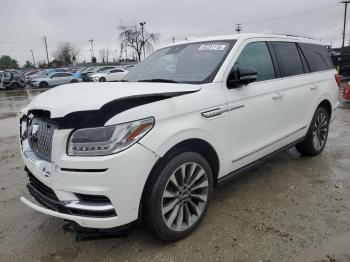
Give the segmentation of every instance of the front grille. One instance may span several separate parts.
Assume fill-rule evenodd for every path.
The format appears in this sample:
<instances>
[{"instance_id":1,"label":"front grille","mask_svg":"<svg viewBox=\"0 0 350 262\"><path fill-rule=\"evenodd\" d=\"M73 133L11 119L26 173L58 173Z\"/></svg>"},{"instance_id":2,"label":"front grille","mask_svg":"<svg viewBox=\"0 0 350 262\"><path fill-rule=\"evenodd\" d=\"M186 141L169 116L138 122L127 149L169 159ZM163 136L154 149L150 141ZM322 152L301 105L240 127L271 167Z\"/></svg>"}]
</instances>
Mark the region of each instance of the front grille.
<instances>
[{"instance_id":1,"label":"front grille","mask_svg":"<svg viewBox=\"0 0 350 262\"><path fill-rule=\"evenodd\" d=\"M41 158L47 161L51 162L52 140L53 134L56 126L51 123L46 122L38 118L33 118L30 123L28 129L28 138L29 144L33 152L39 156Z\"/></svg>"}]
</instances>

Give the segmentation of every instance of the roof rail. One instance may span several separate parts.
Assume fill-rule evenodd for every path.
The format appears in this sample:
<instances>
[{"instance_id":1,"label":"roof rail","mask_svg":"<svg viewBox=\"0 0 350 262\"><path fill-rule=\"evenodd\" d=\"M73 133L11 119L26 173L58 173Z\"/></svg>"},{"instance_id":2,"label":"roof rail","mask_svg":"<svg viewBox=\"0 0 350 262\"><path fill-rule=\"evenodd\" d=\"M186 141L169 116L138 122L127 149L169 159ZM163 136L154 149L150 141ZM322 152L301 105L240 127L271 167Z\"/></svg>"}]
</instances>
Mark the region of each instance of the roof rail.
<instances>
[{"instance_id":1,"label":"roof rail","mask_svg":"<svg viewBox=\"0 0 350 262\"><path fill-rule=\"evenodd\" d=\"M293 34L288 34L276 33L277 35L281 35L293 37L298 37L305 38L313 40L317 40L316 38L308 35L300 34L301 35Z\"/></svg>"}]
</instances>

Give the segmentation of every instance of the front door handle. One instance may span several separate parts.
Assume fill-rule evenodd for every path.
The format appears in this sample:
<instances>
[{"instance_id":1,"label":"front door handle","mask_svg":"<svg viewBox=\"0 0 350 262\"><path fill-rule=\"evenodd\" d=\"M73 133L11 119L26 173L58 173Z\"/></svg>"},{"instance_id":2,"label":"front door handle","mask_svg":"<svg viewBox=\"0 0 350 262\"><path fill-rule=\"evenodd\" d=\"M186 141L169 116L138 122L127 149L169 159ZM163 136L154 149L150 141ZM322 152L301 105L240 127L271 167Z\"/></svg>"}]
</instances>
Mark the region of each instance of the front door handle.
<instances>
[{"instance_id":1,"label":"front door handle","mask_svg":"<svg viewBox=\"0 0 350 262\"><path fill-rule=\"evenodd\" d=\"M309 88L312 90L315 90L319 88L319 86L317 85L313 85Z\"/></svg>"},{"instance_id":2,"label":"front door handle","mask_svg":"<svg viewBox=\"0 0 350 262\"><path fill-rule=\"evenodd\" d=\"M280 93L276 93L272 95L272 99L276 100L279 99L283 99L284 98L284 94Z\"/></svg>"}]
</instances>

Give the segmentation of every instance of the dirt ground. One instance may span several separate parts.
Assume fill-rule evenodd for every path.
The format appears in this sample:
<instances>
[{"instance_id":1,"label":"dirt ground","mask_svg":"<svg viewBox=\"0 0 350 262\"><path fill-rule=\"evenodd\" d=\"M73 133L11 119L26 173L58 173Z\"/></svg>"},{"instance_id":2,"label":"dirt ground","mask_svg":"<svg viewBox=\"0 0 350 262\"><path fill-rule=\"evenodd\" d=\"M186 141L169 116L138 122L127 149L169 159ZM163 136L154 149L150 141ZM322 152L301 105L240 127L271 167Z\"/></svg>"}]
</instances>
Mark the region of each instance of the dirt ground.
<instances>
[{"instance_id":1,"label":"dirt ground","mask_svg":"<svg viewBox=\"0 0 350 262\"><path fill-rule=\"evenodd\" d=\"M82 241L76 241L73 233L65 233L62 228L65 221L41 214L26 207L18 199L23 195L28 195L25 187L27 180L20 157L19 148L16 134L17 130L14 114L39 92L13 91L0 93L0 261L191 261L323 261L327 262L350 261L350 104L343 103L337 118L332 124L327 145L324 152L316 157L301 157L293 148L286 152L278 155L258 168L245 174L216 190L207 215L202 224L194 234L184 240L174 243L163 243L156 239L145 228L136 228L127 237Z\"/></svg>"}]
</instances>

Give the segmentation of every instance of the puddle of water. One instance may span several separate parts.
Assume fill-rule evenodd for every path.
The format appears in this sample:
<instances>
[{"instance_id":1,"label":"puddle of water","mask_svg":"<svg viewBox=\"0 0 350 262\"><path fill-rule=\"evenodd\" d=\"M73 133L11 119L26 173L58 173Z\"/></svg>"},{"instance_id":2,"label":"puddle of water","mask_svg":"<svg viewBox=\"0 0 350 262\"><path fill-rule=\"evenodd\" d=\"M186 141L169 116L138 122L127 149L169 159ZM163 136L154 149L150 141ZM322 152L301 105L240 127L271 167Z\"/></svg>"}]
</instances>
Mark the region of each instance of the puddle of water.
<instances>
[{"instance_id":1,"label":"puddle of water","mask_svg":"<svg viewBox=\"0 0 350 262\"><path fill-rule=\"evenodd\" d=\"M28 104L34 97L43 92L47 90L24 89L24 90L2 91L0 93L0 113L18 112Z\"/></svg>"}]
</instances>

